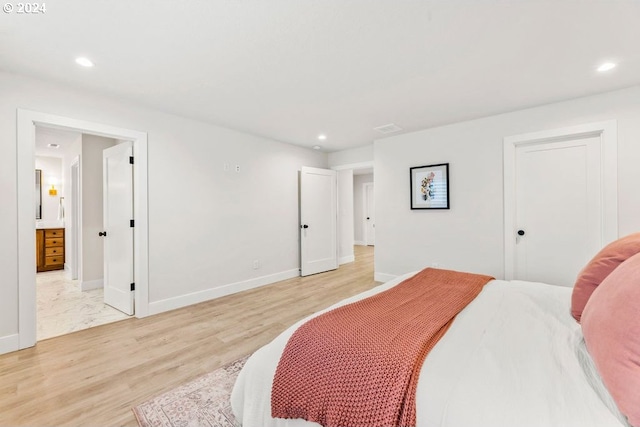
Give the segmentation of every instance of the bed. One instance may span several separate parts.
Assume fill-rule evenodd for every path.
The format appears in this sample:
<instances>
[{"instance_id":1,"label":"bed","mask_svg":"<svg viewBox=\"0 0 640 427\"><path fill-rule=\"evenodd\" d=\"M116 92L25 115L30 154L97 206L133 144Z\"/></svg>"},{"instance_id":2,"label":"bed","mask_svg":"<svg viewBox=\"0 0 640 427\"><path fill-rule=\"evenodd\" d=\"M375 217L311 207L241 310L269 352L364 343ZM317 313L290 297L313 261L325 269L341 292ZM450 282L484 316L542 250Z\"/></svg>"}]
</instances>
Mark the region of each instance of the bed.
<instances>
[{"instance_id":1,"label":"bed","mask_svg":"<svg viewBox=\"0 0 640 427\"><path fill-rule=\"evenodd\" d=\"M458 427L543 426L618 427L634 425L628 411L623 415L619 409L623 407L610 394L586 345L581 325L570 314L574 289L532 282L493 280L484 286L480 294L458 314L446 333L428 355L421 366L416 393L416 427ZM308 427L321 425L302 419L272 418L271 413L271 390L279 360L293 332L310 319L341 306L364 299L394 287L416 273L410 273L361 294L345 300L298 322L251 356L240 373L231 396L231 404L235 415L244 427ZM636 278L640 273L640 254L637 255L634 270L623 272ZM636 396L631 396L631 404L640 403Z\"/></svg>"}]
</instances>

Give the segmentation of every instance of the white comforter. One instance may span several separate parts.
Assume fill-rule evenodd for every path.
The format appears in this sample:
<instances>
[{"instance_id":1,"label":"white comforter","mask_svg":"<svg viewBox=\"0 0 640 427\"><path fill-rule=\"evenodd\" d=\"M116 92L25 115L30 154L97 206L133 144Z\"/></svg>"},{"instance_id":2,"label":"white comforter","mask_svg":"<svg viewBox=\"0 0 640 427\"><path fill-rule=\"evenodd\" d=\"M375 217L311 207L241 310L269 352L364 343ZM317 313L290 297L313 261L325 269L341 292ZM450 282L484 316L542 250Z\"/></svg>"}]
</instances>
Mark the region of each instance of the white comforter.
<instances>
[{"instance_id":1,"label":"white comforter","mask_svg":"<svg viewBox=\"0 0 640 427\"><path fill-rule=\"evenodd\" d=\"M486 285L478 297L458 315L447 333L426 358L420 376L417 391L417 427L553 427L618 427L627 425L601 382L585 349L580 327L569 314L571 289L532 282L494 280ZM270 415L270 401L271 387L278 361L289 337L305 319L283 332L273 341L252 355L239 375L231 397L233 411L244 427L307 427L320 425L302 420L273 419ZM328 310L369 296L389 288L410 275L406 275L332 306Z\"/></svg>"}]
</instances>

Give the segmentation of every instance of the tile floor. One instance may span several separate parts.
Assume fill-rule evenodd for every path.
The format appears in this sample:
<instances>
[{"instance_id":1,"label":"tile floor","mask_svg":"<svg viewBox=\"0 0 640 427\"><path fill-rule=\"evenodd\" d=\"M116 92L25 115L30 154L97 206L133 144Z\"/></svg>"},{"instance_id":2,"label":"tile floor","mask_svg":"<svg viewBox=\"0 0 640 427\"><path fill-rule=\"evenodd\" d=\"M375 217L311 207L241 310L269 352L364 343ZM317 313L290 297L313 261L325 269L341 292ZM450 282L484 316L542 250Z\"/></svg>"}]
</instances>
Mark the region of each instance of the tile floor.
<instances>
[{"instance_id":1,"label":"tile floor","mask_svg":"<svg viewBox=\"0 0 640 427\"><path fill-rule=\"evenodd\" d=\"M56 271L37 273L36 277L37 295L37 340L41 340L96 326L126 319L130 317L105 304L103 300L103 289L97 289L81 292L79 282L66 279L64 271Z\"/></svg>"}]
</instances>

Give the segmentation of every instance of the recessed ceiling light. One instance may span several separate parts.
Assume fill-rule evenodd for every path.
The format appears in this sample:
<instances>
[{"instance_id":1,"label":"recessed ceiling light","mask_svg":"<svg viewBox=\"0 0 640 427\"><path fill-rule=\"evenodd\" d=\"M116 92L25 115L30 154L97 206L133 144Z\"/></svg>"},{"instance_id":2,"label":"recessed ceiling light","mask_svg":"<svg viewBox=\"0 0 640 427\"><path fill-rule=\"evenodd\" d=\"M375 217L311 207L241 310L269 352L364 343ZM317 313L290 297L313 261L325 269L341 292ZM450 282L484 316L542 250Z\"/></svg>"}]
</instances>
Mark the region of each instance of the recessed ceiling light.
<instances>
[{"instance_id":1,"label":"recessed ceiling light","mask_svg":"<svg viewBox=\"0 0 640 427\"><path fill-rule=\"evenodd\" d=\"M76 58L75 62L79 65L83 66L84 67L93 67L94 65L92 61L87 58L83 57L78 57L80 58Z\"/></svg>"},{"instance_id":2,"label":"recessed ceiling light","mask_svg":"<svg viewBox=\"0 0 640 427\"><path fill-rule=\"evenodd\" d=\"M315 150L320 150L322 147L318 145L314 145L312 148Z\"/></svg>"},{"instance_id":3,"label":"recessed ceiling light","mask_svg":"<svg viewBox=\"0 0 640 427\"><path fill-rule=\"evenodd\" d=\"M616 67L617 64L616 64L612 62L606 62L602 64L597 68L598 73L599 72L605 72L610 70Z\"/></svg>"},{"instance_id":4,"label":"recessed ceiling light","mask_svg":"<svg viewBox=\"0 0 640 427\"><path fill-rule=\"evenodd\" d=\"M319 136L318 134L318 139L321 140L326 140L327 138L328 137L324 134L320 134Z\"/></svg>"},{"instance_id":5,"label":"recessed ceiling light","mask_svg":"<svg viewBox=\"0 0 640 427\"><path fill-rule=\"evenodd\" d=\"M53 143L49 143L47 146L47 147L57 149L61 145Z\"/></svg>"}]
</instances>

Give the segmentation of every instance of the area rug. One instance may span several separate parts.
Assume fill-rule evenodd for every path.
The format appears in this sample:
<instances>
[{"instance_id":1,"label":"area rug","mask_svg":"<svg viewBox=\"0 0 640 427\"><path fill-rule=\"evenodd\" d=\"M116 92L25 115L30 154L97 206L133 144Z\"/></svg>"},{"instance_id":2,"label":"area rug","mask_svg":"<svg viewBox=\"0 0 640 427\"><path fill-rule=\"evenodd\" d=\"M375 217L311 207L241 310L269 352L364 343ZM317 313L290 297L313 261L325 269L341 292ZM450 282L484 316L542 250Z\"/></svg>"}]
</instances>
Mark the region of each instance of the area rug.
<instances>
[{"instance_id":1,"label":"area rug","mask_svg":"<svg viewBox=\"0 0 640 427\"><path fill-rule=\"evenodd\" d=\"M223 427L239 427L240 425L235 419L231 411L230 396L234 384L239 372L247 360L247 356L200 377L188 383L134 407L133 411L141 427L192 427L200 426Z\"/></svg>"}]
</instances>

